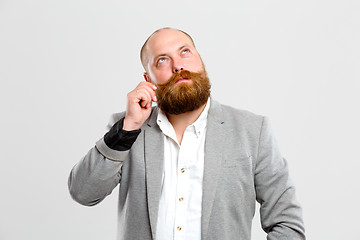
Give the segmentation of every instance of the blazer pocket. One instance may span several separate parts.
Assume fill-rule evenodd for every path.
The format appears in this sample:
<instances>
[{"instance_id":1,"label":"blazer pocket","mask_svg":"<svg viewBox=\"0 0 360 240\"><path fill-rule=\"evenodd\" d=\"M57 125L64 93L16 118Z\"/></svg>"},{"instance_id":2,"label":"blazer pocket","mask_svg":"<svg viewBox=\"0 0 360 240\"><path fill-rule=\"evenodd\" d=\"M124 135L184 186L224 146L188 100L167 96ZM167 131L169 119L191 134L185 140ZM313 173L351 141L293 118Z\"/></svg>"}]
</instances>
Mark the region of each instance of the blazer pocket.
<instances>
[{"instance_id":1,"label":"blazer pocket","mask_svg":"<svg viewBox=\"0 0 360 240\"><path fill-rule=\"evenodd\" d=\"M224 167L227 168L242 167L251 167L252 165L252 156L250 155L245 155L247 156L242 155L244 156L232 157L225 159L225 162Z\"/></svg>"}]
</instances>

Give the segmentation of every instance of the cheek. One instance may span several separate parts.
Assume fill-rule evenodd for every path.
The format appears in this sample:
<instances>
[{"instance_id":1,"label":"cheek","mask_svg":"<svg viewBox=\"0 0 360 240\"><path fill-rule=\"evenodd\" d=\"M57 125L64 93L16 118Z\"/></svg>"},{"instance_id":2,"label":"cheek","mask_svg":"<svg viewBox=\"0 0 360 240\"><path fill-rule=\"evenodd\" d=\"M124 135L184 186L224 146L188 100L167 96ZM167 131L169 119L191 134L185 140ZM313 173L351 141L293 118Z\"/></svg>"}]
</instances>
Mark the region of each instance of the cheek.
<instances>
[{"instance_id":1,"label":"cheek","mask_svg":"<svg viewBox=\"0 0 360 240\"><path fill-rule=\"evenodd\" d=\"M185 67L186 70L188 66L188 68L189 70L195 72L199 72L204 70L202 61L199 59L193 59L193 60L187 63Z\"/></svg>"}]
</instances>

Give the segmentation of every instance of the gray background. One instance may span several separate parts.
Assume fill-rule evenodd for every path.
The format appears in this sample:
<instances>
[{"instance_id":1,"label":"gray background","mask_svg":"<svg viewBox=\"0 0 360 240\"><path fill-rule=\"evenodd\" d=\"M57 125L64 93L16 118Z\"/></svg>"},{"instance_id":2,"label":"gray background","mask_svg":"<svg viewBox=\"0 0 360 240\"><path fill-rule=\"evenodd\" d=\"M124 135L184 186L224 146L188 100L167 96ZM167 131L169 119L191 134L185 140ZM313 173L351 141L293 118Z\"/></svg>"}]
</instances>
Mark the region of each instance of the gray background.
<instances>
[{"instance_id":1,"label":"gray background","mask_svg":"<svg viewBox=\"0 0 360 240\"><path fill-rule=\"evenodd\" d=\"M117 190L100 204L91 208L81 206L72 200L67 191L67 178L71 168L95 143L105 132L105 127L111 113L125 110L126 94L142 80L143 71L138 57L140 47L148 35L157 28L168 26L180 28L192 35L205 62L213 87L213 96L223 103L269 116L283 154L288 159L292 177L297 187L298 198L303 206L308 239L360 239L359 225L359 154L360 116L359 112L360 40L360 2L356 0L311 0L291 1L287 0L231 1L168 1L126 1L74 0L52 1L48 0L18 1L0 0L0 57L1 103L0 240L37 239L114 239L116 235ZM264 239L257 214L254 219L253 239Z\"/></svg>"}]
</instances>

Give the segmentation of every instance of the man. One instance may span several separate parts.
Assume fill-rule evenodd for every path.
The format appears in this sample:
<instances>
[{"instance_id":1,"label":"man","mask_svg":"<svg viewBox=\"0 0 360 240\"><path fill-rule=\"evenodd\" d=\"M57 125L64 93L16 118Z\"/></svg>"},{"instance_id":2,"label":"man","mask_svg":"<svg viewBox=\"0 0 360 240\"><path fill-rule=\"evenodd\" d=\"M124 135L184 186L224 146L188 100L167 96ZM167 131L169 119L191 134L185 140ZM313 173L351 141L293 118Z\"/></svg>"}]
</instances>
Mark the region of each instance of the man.
<instances>
[{"instance_id":1,"label":"man","mask_svg":"<svg viewBox=\"0 0 360 240\"><path fill-rule=\"evenodd\" d=\"M127 95L128 100L126 112L113 115L108 131L73 169L69 178L69 187L72 197L81 204L90 206L99 203L119 184L119 239L154 239L158 240L181 239L235 239L250 240L252 219L255 211L255 200L260 203L261 223L270 240L305 239L300 207L295 198L294 188L289 178L286 162L281 156L269 128L268 120L261 116L222 105L210 98L210 84L203 63L191 37L183 31L169 28L163 28L153 33L145 43L141 51L141 60L146 72L144 74L146 81L139 83L137 87ZM158 107L151 107L153 102L157 102Z\"/></svg>"}]
</instances>

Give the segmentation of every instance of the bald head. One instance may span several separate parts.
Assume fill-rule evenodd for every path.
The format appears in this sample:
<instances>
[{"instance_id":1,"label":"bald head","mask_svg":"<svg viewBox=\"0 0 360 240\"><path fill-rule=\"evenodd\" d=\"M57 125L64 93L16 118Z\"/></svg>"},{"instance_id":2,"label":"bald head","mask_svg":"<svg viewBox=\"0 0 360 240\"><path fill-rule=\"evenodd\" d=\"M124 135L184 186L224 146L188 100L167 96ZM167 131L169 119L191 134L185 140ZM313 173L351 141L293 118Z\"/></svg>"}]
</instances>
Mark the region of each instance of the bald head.
<instances>
[{"instance_id":1,"label":"bald head","mask_svg":"<svg viewBox=\"0 0 360 240\"><path fill-rule=\"evenodd\" d=\"M145 70L146 71L147 71L148 57L148 52L153 44L157 44L159 39L165 38L167 34L181 34L186 36L191 42L194 47L195 47L194 41L193 40L190 35L185 32L181 30L167 27L156 30L152 33L147 39L143 45L140 52L140 56L141 62Z\"/></svg>"}]
</instances>

